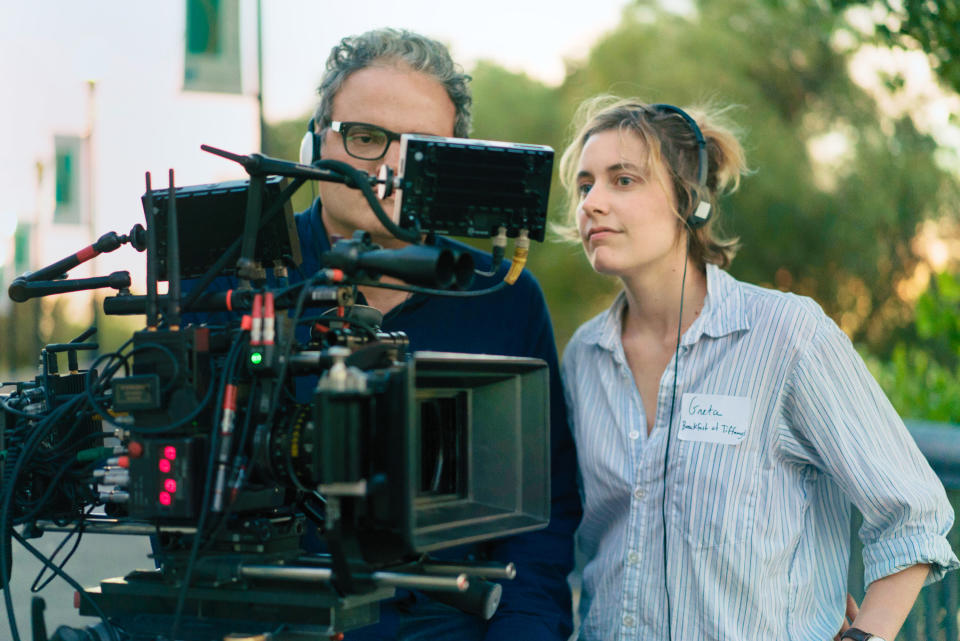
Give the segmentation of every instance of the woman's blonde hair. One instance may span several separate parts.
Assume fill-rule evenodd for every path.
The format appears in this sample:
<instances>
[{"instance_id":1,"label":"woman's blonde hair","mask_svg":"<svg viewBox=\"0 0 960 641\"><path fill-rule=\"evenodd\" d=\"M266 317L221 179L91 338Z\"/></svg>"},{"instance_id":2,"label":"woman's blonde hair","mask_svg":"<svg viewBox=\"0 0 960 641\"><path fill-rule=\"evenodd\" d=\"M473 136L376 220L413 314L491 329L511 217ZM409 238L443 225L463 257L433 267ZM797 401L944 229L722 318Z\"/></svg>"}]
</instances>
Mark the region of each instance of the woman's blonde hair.
<instances>
[{"instance_id":1,"label":"woman's blonde hair","mask_svg":"<svg viewBox=\"0 0 960 641\"><path fill-rule=\"evenodd\" d=\"M718 201L720 196L734 191L739 185L740 177L747 172L744 151L730 127L721 124L722 111L708 108L684 109L697 123L706 141L708 167L704 189L700 187L697 176L699 159L697 141L692 127L678 113L636 100L604 95L587 100L579 107L574 123L576 134L562 156L559 170L562 183L567 193L569 205L565 222L555 228L563 238L580 241L575 221L580 202L576 178L577 168L584 146L591 136L609 130L632 133L639 138L647 155L642 161L642 166L651 167L652 162L661 162L672 178L672 186L677 202L676 216L683 225L696 206L695 197L710 203L713 213L705 226L689 230L688 243L690 256L701 269L709 262L724 268L729 266L739 245L739 238L723 239L717 233Z\"/></svg>"}]
</instances>

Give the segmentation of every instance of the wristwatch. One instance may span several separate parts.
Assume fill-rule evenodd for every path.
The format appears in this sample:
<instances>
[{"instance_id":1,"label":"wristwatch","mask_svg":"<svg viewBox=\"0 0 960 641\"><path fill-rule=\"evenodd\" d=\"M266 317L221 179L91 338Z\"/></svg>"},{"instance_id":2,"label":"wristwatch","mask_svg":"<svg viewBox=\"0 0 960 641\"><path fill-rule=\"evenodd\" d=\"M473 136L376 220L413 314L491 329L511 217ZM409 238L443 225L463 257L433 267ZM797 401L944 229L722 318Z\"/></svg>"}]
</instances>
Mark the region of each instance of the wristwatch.
<instances>
[{"instance_id":1,"label":"wristwatch","mask_svg":"<svg viewBox=\"0 0 960 641\"><path fill-rule=\"evenodd\" d=\"M856 628L850 627L841 635L841 641L844 639L850 639L854 641L886 641L880 637L861 630Z\"/></svg>"}]
</instances>

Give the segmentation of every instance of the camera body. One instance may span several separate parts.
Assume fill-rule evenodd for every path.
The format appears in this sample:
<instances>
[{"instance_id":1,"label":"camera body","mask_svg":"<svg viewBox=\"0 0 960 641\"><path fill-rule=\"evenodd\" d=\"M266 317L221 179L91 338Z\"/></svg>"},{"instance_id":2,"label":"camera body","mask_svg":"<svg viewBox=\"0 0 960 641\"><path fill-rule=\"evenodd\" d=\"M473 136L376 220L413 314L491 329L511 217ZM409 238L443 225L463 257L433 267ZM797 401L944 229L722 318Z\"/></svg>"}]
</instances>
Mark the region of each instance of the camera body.
<instances>
[{"instance_id":1,"label":"camera body","mask_svg":"<svg viewBox=\"0 0 960 641\"><path fill-rule=\"evenodd\" d=\"M126 241L147 252L148 296L132 296L126 288L103 304L106 314L146 313L147 323L119 351L97 357L85 371L77 367L77 351L96 349L91 330L69 343L46 346L41 374L0 398L0 474L3 484L0 526L23 525L26 536L83 526L85 531L152 535L158 568L111 579L84 591L80 612L118 622L132 639L150 638L185 621L184 638L207 639L281 623L296 634L324 636L376 622L379 602L402 586L438 594L467 590L464 566L430 560L429 552L543 528L550 516L549 375L545 361L527 358L409 351L405 335L379 332L376 312L353 304L355 288L387 273L412 282L466 288L473 262L418 246L392 254L372 244L363 232L333 248L324 268L301 283L289 283L284 266L300 262L300 247L287 198L305 177L337 180L361 189L372 204L374 178L325 160L309 168L256 155L244 157L213 150L244 165L251 180L175 189L146 191L143 200L148 227L109 242L112 249ZM543 237L553 151L546 147L404 135L402 164L412 170L397 178L400 225L417 232ZM78 260L71 257L17 280L17 299L80 288L58 281ZM224 325L181 323L180 312L188 305L195 311L230 311L235 319ZM457 221L448 187L452 183L485 195ZM465 572L477 578L512 578L512 568L476 567ZM202 292L216 274L236 274L236 289ZM10 575L10 539L0 540L4 586ZM197 244L195 224L210 225L211 211L220 223ZM235 269L223 261L201 273L214 256L234 257L243 243ZM59 374L58 353L68 352L71 373ZM156 294L158 275L170 280L169 294ZM243 222L242 240L225 232ZM181 296L180 277L196 278ZM483 611L497 607L487 590ZM305 319L305 310L327 312Z\"/></svg>"}]
</instances>

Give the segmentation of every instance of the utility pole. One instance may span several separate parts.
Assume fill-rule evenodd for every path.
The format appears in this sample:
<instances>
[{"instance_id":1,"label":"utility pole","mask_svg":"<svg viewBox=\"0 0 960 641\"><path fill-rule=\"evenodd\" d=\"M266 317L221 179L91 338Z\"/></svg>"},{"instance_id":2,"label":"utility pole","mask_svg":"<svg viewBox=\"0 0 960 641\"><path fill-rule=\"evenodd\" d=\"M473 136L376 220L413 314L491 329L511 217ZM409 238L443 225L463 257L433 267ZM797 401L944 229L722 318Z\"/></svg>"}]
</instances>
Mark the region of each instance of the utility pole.
<instances>
[{"instance_id":1,"label":"utility pole","mask_svg":"<svg viewBox=\"0 0 960 641\"><path fill-rule=\"evenodd\" d=\"M97 239L97 232L95 210L95 156L93 148L96 100L96 80L87 80L87 103L86 124L83 138L84 142L86 194L87 223L90 242L92 244ZM96 292L91 292L92 316L91 325L98 326L98 300Z\"/></svg>"},{"instance_id":2,"label":"utility pole","mask_svg":"<svg viewBox=\"0 0 960 641\"><path fill-rule=\"evenodd\" d=\"M261 153L265 153L266 130L266 126L264 114L263 67L263 50L262 27L262 0L257 0L257 62L258 84L257 95L259 120L260 148Z\"/></svg>"}]
</instances>

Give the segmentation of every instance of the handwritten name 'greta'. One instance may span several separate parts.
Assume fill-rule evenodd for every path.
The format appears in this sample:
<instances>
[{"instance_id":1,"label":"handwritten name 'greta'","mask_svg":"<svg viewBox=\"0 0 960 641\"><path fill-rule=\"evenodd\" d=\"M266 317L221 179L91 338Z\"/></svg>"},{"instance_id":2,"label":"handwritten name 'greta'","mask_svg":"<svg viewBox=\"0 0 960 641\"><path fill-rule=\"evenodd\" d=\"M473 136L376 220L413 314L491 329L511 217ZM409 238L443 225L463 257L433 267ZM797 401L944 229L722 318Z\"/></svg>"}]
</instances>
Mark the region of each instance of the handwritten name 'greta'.
<instances>
[{"instance_id":1,"label":"handwritten name 'greta'","mask_svg":"<svg viewBox=\"0 0 960 641\"><path fill-rule=\"evenodd\" d=\"M719 417L723 416L723 413L714 408L712 404L704 407L692 401L689 407L689 414L696 416L712 416Z\"/></svg>"}]
</instances>

